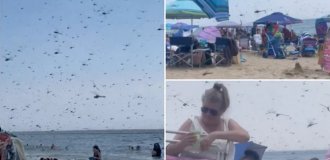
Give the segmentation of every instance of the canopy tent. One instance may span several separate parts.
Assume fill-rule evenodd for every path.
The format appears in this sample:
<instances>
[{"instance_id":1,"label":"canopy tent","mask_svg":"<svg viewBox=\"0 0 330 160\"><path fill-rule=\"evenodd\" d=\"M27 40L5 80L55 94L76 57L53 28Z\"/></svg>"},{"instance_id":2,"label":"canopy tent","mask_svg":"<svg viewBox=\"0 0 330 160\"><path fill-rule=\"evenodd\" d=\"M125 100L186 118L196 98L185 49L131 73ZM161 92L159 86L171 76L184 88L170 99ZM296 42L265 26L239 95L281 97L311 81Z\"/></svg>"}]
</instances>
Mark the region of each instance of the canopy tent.
<instances>
[{"instance_id":1,"label":"canopy tent","mask_svg":"<svg viewBox=\"0 0 330 160\"><path fill-rule=\"evenodd\" d=\"M194 28L198 28L198 25L190 25L185 23L179 22L178 23L171 25L171 29L179 30L188 31Z\"/></svg>"},{"instance_id":2,"label":"canopy tent","mask_svg":"<svg viewBox=\"0 0 330 160\"><path fill-rule=\"evenodd\" d=\"M282 25L286 25L298 23L302 23L302 20L291 17L283 14L284 13L279 12L275 12L271 14L259 19L254 22L254 24L263 24L274 23Z\"/></svg>"},{"instance_id":3,"label":"canopy tent","mask_svg":"<svg viewBox=\"0 0 330 160\"><path fill-rule=\"evenodd\" d=\"M242 25L233 21L226 20L228 21L223 21L218 24L217 23L217 27L228 28L238 28L242 26Z\"/></svg>"},{"instance_id":4,"label":"canopy tent","mask_svg":"<svg viewBox=\"0 0 330 160\"><path fill-rule=\"evenodd\" d=\"M182 37L187 33L185 32L190 31L190 35L192 33L194 28L198 28L198 25L190 25L185 23L179 22L175 24L172 24L170 30L172 30L166 33L171 34L176 37Z\"/></svg>"},{"instance_id":5,"label":"canopy tent","mask_svg":"<svg viewBox=\"0 0 330 160\"><path fill-rule=\"evenodd\" d=\"M246 22L248 23L243 23L242 26L245 27L253 27L253 22Z\"/></svg>"}]
</instances>

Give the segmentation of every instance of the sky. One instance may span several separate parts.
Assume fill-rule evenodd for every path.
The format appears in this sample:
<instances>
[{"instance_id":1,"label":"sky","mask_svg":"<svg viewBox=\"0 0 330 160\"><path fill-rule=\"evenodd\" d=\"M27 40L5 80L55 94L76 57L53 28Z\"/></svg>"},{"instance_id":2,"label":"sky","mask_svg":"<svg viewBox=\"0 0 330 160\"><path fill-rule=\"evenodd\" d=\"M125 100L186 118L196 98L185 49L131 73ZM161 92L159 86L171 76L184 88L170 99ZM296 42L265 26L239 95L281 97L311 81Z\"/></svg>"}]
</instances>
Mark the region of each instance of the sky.
<instances>
[{"instance_id":1,"label":"sky","mask_svg":"<svg viewBox=\"0 0 330 160\"><path fill-rule=\"evenodd\" d=\"M224 81L223 83L228 89L230 97L231 103L228 110L226 111L225 116L233 119L249 132L252 141L267 146L269 151L300 150L327 150L330 146L330 130L329 126L330 118L330 94L329 90L330 86L330 82L315 81L242 81ZM166 83L166 130L178 130L181 124L189 118L200 115L201 97L205 90L211 88L215 82L209 81L199 81L191 82L183 81L177 82L171 81ZM166 140L174 138L172 134L167 134ZM284 114L278 116L275 114ZM315 124L309 127L309 124Z\"/></svg>"},{"instance_id":2,"label":"sky","mask_svg":"<svg viewBox=\"0 0 330 160\"><path fill-rule=\"evenodd\" d=\"M147 0L143 1L129 0L112 1L104 0L60 0L54 1L40 0L22 1L0 0L0 126L4 129L10 131L76 130L105 129L163 129L163 29L163 0Z\"/></svg>"},{"instance_id":3,"label":"sky","mask_svg":"<svg viewBox=\"0 0 330 160\"><path fill-rule=\"evenodd\" d=\"M324 0L312 0L314 1L306 0L247 0L229 0L229 12L230 16L229 20L239 23L242 21L243 24L252 22L260 18L270 14L274 12L282 12L290 16L301 19L305 19L318 18L330 14L330 1ZM203 19L201 20L194 20L194 24L206 26L218 23L214 19L208 20L210 19ZM166 2L167 4L172 2L176 0L167 0ZM255 13L256 10L266 10L262 12ZM172 23L176 21L171 20L167 20L167 22ZM186 21L182 20L187 23L190 23L190 21Z\"/></svg>"}]
</instances>

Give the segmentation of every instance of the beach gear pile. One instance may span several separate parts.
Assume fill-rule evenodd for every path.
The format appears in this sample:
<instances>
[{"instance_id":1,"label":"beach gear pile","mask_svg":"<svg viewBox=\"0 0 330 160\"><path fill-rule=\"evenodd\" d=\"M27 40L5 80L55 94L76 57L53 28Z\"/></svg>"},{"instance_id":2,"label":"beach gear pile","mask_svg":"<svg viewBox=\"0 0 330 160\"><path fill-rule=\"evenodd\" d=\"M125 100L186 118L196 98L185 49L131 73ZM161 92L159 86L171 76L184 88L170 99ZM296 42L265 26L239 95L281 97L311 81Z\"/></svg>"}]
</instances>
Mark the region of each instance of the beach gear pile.
<instances>
[{"instance_id":1,"label":"beach gear pile","mask_svg":"<svg viewBox=\"0 0 330 160\"><path fill-rule=\"evenodd\" d=\"M0 132L0 159L3 160L26 160L26 158L24 154L24 148L22 143L18 138L14 137L9 134L5 132Z\"/></svg>"}]
</instances>

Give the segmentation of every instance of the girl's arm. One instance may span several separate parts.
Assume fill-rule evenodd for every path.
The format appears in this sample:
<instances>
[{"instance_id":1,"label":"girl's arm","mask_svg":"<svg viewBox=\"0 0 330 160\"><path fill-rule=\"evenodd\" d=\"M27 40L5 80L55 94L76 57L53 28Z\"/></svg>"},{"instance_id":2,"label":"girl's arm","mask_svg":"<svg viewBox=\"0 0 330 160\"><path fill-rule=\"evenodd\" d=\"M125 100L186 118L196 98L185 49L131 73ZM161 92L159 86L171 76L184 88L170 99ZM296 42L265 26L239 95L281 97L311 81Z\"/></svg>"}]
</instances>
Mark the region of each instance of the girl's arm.
<instances>
[{"instance_id":1,"label":"girl's arm","mask_svg":"<svg viewBox=\"0 0 330 160\"><path fill-rule=\"evenodd\" d=\"M230 119L228 123L228 126L229 130L227 131L217 131L210 133L210 137L213 139L225 139L236 142L240 142L241 143L249 141L250 137L248 132L244 129L235 121L231 119Z\"/></svg>"},{"instance_id":2,"label":"girl's arm","mask_svg":"<svg viewBox=\"0 0 330 160\"><path fill-rule=\"evenodd\" d=\"M176 134L174 138L176 140L180 140L180 142L171 144L168 144L166 148L166 154L169 155L173 156L177 156L184 151L184 150L187 146L191 145L196 142L197 138L195 134L190 132L190 129L192 125L192 121L189 119L182 124L179 130L180 131L185 131L189 132L189 133L182 135Z\"/></svg>"}]
</instances>

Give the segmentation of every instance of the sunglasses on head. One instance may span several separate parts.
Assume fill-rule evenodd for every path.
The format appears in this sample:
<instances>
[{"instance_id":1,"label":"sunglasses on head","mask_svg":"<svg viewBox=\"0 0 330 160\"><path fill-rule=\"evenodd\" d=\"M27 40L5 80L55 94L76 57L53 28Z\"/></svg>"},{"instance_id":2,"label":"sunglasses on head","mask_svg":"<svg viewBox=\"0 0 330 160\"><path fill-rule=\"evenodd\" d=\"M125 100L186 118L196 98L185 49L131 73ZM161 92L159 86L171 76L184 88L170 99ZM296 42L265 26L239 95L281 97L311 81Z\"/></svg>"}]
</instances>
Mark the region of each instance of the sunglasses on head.
<instances>
[{"instance_id":1,"label":"sunglasses on head","mask_svg":"<svg viewBox=\"0 0 330 160\"><path fill-rule=\"evenodd\" d=\"M217 116L218 115L218 111L217 110L205 107L202 107L201 110L201 112L206 114L207 113L208 113L213 116Z\"/></svg>"}]
</instances>

